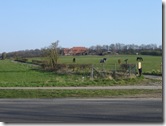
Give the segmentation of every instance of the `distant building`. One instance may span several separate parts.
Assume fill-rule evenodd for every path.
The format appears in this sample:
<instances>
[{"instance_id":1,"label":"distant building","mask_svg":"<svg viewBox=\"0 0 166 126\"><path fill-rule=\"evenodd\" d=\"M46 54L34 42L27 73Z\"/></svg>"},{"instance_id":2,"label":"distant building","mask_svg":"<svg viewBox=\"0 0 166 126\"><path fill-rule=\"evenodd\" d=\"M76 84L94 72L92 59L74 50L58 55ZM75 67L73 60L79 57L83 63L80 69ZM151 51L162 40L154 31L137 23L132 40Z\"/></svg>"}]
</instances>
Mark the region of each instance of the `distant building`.
<instances>
[{"instance_id":1,"label":"distant building","mask_svg":"<svg viewBox=\"0 0 166 126\"><path fill-rule=\"evenodd\" d=\"M64 55L70 55L69 51L71 50L68 48L64 48Z\"/></svg>"},{"instance_id":2,"label":"distant building","mask_svg":"<svg viewBox=\"0 0 166 126\"><path fill-rule=\"evenodd\" d=\"M83 47L74 47L72 48L64 48L64 55L86 55L88 50L87 48Z\"/></svg>"}]
</instances>

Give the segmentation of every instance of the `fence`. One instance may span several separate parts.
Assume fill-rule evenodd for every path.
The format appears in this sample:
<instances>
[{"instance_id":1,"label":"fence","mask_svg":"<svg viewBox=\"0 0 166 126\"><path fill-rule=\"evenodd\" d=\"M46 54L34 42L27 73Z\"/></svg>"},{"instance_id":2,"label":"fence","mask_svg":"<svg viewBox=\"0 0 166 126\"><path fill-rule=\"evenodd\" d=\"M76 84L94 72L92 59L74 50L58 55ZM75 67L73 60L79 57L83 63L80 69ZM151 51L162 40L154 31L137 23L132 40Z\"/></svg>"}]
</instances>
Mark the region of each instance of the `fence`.
<instances>
[{"instance_id":1,"label":"fence","mask_svg":"<svg viewBox=\"0 0 166 126\"><path fill-rule=\"evenodd\" d=\"M120 64L122 65L116 64L108 64L110 65L106 64L102 63L103 64L93 64L91 70L91 79L102 77L103 78L116 78L114 79L122 78L126 78L130 77L134 75L135 77L136 73L136 65L134 64Z\"/></svg>"},{"instance_id":2,"label":"fence","mask_svg":"<svg viewBox=\"0 0 166 126\"><path fill-rule=\"evenodd\" d=\"M42 65L42 67L46 70L52 71L56 71L57 73L74 74L85 75L90 76L91 79L98 78L116 78L114 79L121 78L126 78L136 74L136 65L134 64L111 64L99 63L97 64L92 64L94 65L88 64L56 64L53 68L49 66L45 65Z\"/></svg>"}]
</instances>

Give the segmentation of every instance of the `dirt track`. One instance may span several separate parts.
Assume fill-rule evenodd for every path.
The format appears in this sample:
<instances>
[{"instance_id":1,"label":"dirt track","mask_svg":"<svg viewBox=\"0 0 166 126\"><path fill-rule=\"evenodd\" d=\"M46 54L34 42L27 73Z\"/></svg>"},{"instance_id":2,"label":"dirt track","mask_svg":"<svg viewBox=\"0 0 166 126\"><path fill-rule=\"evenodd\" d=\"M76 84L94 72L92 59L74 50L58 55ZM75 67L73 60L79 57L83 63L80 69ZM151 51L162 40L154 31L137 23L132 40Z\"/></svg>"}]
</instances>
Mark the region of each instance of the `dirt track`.
<instances>
[{"instance_id":1,"label":"dirt track","mask_svg":"<svg viewBox=\"0 0 166 126\"><path fill-rule=\"evenodd\" d=\"M149 79L162 80L162 76L149 75L144 75L145 78Z\"/></svg>"}]
</instances>

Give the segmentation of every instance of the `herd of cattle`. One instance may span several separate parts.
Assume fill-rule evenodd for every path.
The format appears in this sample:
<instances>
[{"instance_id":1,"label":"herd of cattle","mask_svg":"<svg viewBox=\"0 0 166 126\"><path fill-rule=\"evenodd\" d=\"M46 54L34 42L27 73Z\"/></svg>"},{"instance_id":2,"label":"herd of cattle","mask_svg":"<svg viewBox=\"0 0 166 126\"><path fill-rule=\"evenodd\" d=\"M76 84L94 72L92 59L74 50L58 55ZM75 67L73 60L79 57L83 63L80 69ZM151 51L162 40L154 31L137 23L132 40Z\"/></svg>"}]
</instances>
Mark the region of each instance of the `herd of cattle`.
<instances>
[{"instance_id":1,"label":"herd of cattle","mask_svg":"<svg viewBox=\"0 0 166 126\"><path fill-rule=\"evenodd\" d=\"M105 63L107 59L108 58L104 58L100 60L100 63ZM137 57L137 59L135 60L139 61L143 61L143 58L141 57ZM76 58L73 58L73 63L77 62L76 61ZM125 64L127 64L128 59L123 60L127 63Z\"/></svg>"},{"instance_id":2,"label":"herd of cattle","mask_svg":"<svg viewBox=\"0 0 166 126\"><path fill-rule=\"evenodd\" d=\"M104 58L100 60L100 63L105 63L107 59L108 58ZM143 61L143 58L141 57L137 57L137 59L135 60L139 61ZM123 60L127 63L125 64L127 64L128 59Z\"/></svg>"}]
</instances>

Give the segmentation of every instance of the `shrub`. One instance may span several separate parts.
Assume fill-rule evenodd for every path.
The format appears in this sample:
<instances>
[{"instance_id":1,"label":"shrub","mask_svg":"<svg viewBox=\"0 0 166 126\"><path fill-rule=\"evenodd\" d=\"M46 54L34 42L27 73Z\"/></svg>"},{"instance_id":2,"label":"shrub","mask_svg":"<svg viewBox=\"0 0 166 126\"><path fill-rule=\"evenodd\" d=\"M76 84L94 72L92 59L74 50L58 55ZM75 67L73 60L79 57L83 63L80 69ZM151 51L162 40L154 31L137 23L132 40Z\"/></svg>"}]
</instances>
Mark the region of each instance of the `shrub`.
<instances>
[{"instance_id":1,"label":"shrub","mask_svg":"<svg viewBox=\"0 0 166 126\"><path fill-rule=\"evenodd\" d=\"M75 71L79 72L77 71L81 72L82 70L82 72L86 71L86 70L91 68L93 66L90 64L55 64L54 67L53 67L48 64L43 63L41 66L42 66L42 68L46 69L44 70L48 70L51 71L49 70L54 71L60 71L67 72L74 71L77 72Z\"/></svg>"},{"instance_id":2,"label":"shrub","mask_svg":"<svg viewBox=\"0 0 166 126\"><path fill-rule=\"evenodd\" d=\"M37 65L48 64L48 62L46 61L34 60L32 60L32 63Z\"/></svg>"},{"instance_id":3,"label":"shrub","mask_svg":"<svg viewBox=\"0 0 166 126\"><path fill-rule=\"evenodd\" d=\"M135 68L137 66L134 64L121 64L120 67L122 70L126 70Z\"/></svg>"},{"instance_id":4,"label":"shrub","mask_svg":"<svg viewBox=\"0 0 166 126\"><path fill-rule=\"evenodd\" d=\"M15 61L21 62L25 63L29 61L28 60L27 58L16 58Z\"/></svg>"}]
</instances>

